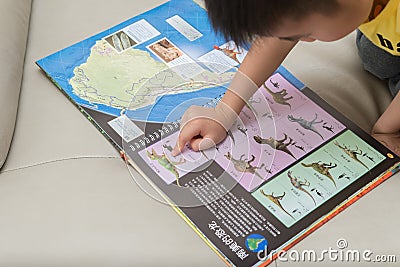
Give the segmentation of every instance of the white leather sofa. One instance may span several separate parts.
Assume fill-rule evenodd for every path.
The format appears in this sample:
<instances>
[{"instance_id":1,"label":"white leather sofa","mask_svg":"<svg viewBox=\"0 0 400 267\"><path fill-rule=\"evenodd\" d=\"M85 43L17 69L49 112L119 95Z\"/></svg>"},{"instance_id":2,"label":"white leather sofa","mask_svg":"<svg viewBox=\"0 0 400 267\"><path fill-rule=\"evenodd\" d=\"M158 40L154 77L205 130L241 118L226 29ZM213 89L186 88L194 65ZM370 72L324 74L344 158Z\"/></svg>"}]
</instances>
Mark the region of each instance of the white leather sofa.
<instances>
[{"instance_id":1,"label":"white leather sofa","mask_svg":"<svg viewBox=\"0 0 400 267\"><path fill-rule=\"evenodd\" d=\"M118 153L108 142L44 75L35 64L35 61L160 4L162 0L122 0L106 1L84 0L77 1L63 0L0 0L0 30L1 34L0 51L1 66L0 79L0 163L5 162L0 171L0 266L225 266L223 262L212 251L170 207L155 201L140 190ZM329 44L315 43L298 45L285 62L285 66L330 103L363 128L368 131L390 100L384 84L364 72L356 52L354 34L341 41ZM398 175L390 179L293 248L298 250L313 249L320 251L336 246L338 238L346 238L351 249L362 250L368 249L377 254L396 254L400 262L400 229L398 225L400 210L398 195L400 180ZM352 266L356 263L326 261L323 264ZM320 266L321 263L304 262L294 266ZM294 262L278 262L278 266L292 266ZM395 262L389 266L400 266Z\"/></svg>"}]
</instances>

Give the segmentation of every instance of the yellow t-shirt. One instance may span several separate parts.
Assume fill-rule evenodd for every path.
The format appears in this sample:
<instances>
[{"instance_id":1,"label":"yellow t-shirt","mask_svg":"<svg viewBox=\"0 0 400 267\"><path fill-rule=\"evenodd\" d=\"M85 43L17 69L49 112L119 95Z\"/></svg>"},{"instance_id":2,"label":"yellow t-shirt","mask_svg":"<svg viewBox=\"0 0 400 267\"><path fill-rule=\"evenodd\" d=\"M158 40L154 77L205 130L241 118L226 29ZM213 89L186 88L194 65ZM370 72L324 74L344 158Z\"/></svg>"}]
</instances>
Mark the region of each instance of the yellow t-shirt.
<instances>
[{"instance_id":1,"label":"yellow t-shirt","mask_svg":"<svg viewBox=\"0 0 400 267\"><path fill-rule=\"evenodd\" d=\"M360 26L359 29L369 40L377 46L392 54L396 56L400 56L400 0L390 0L384 8L376 17Z\"/></svg>"}]
</instances>

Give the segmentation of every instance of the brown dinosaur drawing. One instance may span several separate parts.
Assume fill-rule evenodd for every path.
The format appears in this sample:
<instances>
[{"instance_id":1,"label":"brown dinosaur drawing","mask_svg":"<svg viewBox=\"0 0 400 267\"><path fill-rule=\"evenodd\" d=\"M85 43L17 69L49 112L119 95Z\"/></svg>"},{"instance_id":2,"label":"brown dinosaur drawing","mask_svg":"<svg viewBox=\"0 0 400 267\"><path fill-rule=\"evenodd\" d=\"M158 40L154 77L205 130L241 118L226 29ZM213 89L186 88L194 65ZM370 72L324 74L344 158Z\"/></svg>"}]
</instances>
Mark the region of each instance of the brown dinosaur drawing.
<instances>
[{"instance_id":1,"label":"brown dinosaur drawing","mask_svg":"<svg viewBox=\"0 0 400 267\"><path fill-rule=\"evenodd\" d=\"M149 158L156 161L163 167L168 171L175 175L177 184L179 186L181 186L179 182L179 174L177 170L176 165L182 164L186 162L186 160L181 158L179 162L175 162L171 161L163 152L161 155L158 155L154 149L153 147L150 153L148 150L146 151Z\"/></svg>"},{"instance_id":2,"label":"brown dinosaur drawing","mask_svg":"<svg viewBox=\"0 0 400 267\"><path fill-rule=\"evenodd\" d=\"M272 97L275 103L282 105L290 106L289 107L291 110L291 106L290 103L287 102L292 99L293 99L293 96L286 97L288 94L287 90L285 89L275 92L268 88L268 87L264 82L263 86L266 90Z\"/></svg>"},{"instance_id":3,"label":"brown dinosaur drawing","mask_svg":"<svg viewBox=\"0 0 400 267\"><path fill-rule=\"evenodd\" d=\"M293 219L295 220L295 218L288 212L285 209L282 205L280 201L282 200L286 193L284 191L283 195L279 196L275 196L273 195L274 193L272 191L271 195L267 194L261 189L260 191L262 195L263 195L269 199L272 202L276 205L283 211Z\"/></svg>"},{"instance_id":4,"label":"brown dinosaur drawing","mask_svg":"<svg viewBox=\"0 0 400 267\"><path fill-rule=\"evenodd\" d=\"M356 145L356 150L353 150L348 147L345 145L341 145L336 141L333 143L338 147L344 151L344 153L350 157L350 158L359 163L369 170L368 166L366 166L363 162L358 159L357 155L361 155L363 153L358 152L358 148Z\"/></svg>"},{"instance_id":5,"label":"brown dinosaur drawing","mask_svg":"<svg viewBox=\"0 0 400 267\"><path fill-rule=\"evenodd\" d=\"M300 164L304 167L310 167L314 169L317 172L329 178L334 184L337 189L336 183L333 177L330 173L330 170L338 166L337 165L337 164L328 163L330 164L324 163L319 163L322 161L317 161L319 162L307 164L303 163Z\"/></svg>"},{"instance_id":6,"label":"brown dinosaur drawing","mask_svg":"<svg viewBox=\"0 0 400 267\"><path fill-rule=\"evenodd\" d=\"M260 167L256 166L252 166L251 163L255 160L255 156L253 155L251 155L251 159L249 160L243 160L244 154L241 155L239 159L235 159L230 153L231 152L226 152L228 153L224 155L226 158L232 162L236 170L243 173L249 173L257 175L260 179L264 180L264 178L256 171L259 169L263 168L265 164L263 162Z\"/></svg>"},{"instance_id":7,"label":"brown dinosaur drawing","mask_svg":"<svg viewBox=\"0 0 400 267\"><path fill-rule=\"evenodd\" d=\"M235 47L231 48L230 49L229 43L226 47L222 48L216 45L214 45L214 49L221 51L227 56L232 59L236 61L236 62L240 64L240 62L237 57L238 54L243 54L240 52L236 52L235 49L236 49Z\"/></svg>"},{"instance_id":8,"label":"brown dinosaur drawing","mask_svg":"<svg viewBox=\"0 0 400 267\"><path fill-rule=\"evenodd\" d=\"M313 196L307 190L302 187L306 186L310 186L310 184L305 178L303 183L298 177L292 176L292 172L290 170L287 174L287 175L289 178L292 185L297 189L303 192L304 192L309 195L312 199L315 205L316 205L316 202Z\"/></svg>"},{"instance_id":9,"label":"brown dinosaur drawing","mask_svg":"<svg viewBox=\"0 0 400 267\"><path fill-rule=\"evenodd\" d=\"M266 144L273 148L273 149L281 151L286 153L296 159L296 158L288 148L289 145L293 145L294 144L293 139L289 137L289 140L286 144L285 142L288 138L288 137L284 132L284 138L280 140L277 140L272 137L265 139L259 136L258 135L253 137L256 142L260 144Z\"/></svg>"}]
</instances>

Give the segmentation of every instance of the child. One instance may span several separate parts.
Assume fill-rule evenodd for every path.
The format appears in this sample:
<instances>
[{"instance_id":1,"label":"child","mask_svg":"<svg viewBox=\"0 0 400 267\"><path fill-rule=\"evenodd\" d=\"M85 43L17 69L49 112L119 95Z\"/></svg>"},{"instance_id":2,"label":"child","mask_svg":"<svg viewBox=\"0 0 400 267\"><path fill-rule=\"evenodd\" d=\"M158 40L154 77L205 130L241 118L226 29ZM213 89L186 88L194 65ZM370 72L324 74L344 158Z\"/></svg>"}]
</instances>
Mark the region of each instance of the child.
<instances>
[{"instance_id":1,"label":"child","mask_svg":"<svg viewBox=\"0 0 400 267\"><path fill-rule=\"evenodd\" d=\"M400 94L396 94L400 88L400 0L245 0L205 0L206 7L212 24L216 31L221 32L227 39L231 39L240 45L250 41L252 45L239 70L221 101L215 108L209 108L193 106L187 110L182 118L181 130L173 154L179 154L187 142L196 151L206 149L223 140L226 136L226 132L233 124L238 114L251 96L257 89L276 69L295 45L300 41L311 42L315 40L326 41L334 41L342 38L358 28L357 45L365 69L382 79L388 79L391 92L395 97L392 102L373 127L372 135L381 142L396 153L400 155L400 116L395 114L400 111Z\"/></svg>"}]
</instances>

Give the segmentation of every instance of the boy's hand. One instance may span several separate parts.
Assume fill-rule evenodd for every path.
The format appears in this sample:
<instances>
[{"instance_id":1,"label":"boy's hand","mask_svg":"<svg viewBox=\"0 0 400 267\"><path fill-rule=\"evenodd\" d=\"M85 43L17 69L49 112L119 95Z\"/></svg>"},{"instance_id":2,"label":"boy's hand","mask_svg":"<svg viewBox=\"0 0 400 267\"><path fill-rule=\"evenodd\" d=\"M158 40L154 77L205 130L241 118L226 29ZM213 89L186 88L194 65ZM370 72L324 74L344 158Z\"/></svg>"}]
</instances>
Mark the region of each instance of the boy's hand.
<instances>
[{"instance_id":1,"label":"boy's hand","mask_svg":"<svg viewBox=\"0 0 400 267\"><path fill-rule=\"evenodd\" d=\"M187 142L193 150L197 151L207 149L223 141L226 136L228 131L234 123L240 112L248 99L257 91L258 87L249 77L240 71L237 71L232 81L221 100L215 108L207 108L199 106L191 106L184 114L181 121L181 131L179 135L177 143L172 153L173 157L182 152L182 151Z\"/></svg>"},{"instance_id":2,"label":"boy's hand","mask_svg":"<svg viewBox=\"0 0 400 267\"><path fill-rule=\"evenodd\" d=\"M181 121L181 129L178 140L172 153L173 157L181 153L187 142L190 146L194 151L196 151L207 149L219 143L225 139L227 132L231 127L235 121L238 115L227 105L221 102L214 108L209 108L198 106L191 106L184 114Z\"/></svg>"},{"instance_id":3,"label":"boy's hand","mask_svg":"<svg viewBox=\"0 0 400 267\"><path fill-rule=\"evenodd\" d=\"M378 133L372 132L372 134L371 134L374 138L380 142L392 151L399 156L400 156L400 132L396 133Z\"/></svg>"}]
</instances>

